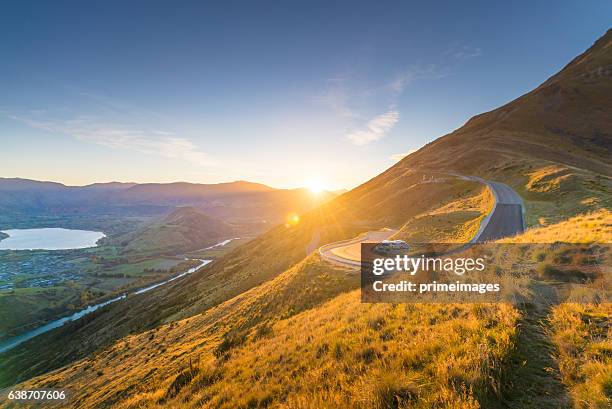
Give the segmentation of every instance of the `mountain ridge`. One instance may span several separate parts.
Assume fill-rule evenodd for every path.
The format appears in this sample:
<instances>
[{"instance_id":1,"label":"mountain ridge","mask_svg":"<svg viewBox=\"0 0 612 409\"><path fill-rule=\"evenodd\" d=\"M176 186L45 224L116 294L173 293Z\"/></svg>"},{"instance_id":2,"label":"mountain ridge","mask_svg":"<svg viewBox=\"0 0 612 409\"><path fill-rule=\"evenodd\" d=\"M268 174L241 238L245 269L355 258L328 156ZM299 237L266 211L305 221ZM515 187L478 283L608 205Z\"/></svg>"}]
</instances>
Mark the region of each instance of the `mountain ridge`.
<instances>
[{"instance_id":1,"label":"mountain ridge","mask_svg":"<svg viewBox=\"0 0 612 409\"><path fill-rule=\"evenodd\" d=\"M441 150L453 151L452 146L471 133L471 139L474 144L481 143L485 145L481 150L497 151L492 145L497 143L504 147L512 147L505 152L519 153L525 157L560 161L611 176L612 166L606 161L612 151L612 118L603 108L608 101L607 97L612 90L610 78L612 74L612 29L596 41L593 46L577 57L533 90L498 108L472 117L460 128L439 138L401 160L399 166L426 166L424 162L432 161L431 165L465 172L469 167L458 164L459 159L474 166L490 160L484 154L481 161L467 160L470 156L465 151L455 150L460 156L450 155L450 163L438 160L426 154L437 148L437 156L443 156ZM601 151L591 149L583 153L583 157L577 159L577 155L564 154L560 148L583 150L591 145L605 150ZM544 145L547 149L537 152L529 149L542 143L536 136L545 137L546 142L560 142L563 146ZM522 143L530 144L526 149L511 143ZM592 106L592 110L583 110L584 106Z\"/></svg>"},{"instance_id":2,"label":"mountain ridge","mask_svg":"<svg viewBox=\"0 0 612 409\"><path fill-rule=\"evenodd\" d=\"M98 186L102 187L105 186L130 187L142 185L157 185L161 186L166 185L174 185L178 184L200 186L238 185L245 185L260 186L262 190L277 190L277 189L258 182L252 182L244 180L237 180L228 182L206 183L180 181L170 182L144 182L140 183L136 182L122 182L116 181L102 182L98 182L82 185L69 185L59 182L47 180L43 180L15 177L0 177L0 188L4 186L6 183L25 184L39 184L43 185L45 184L68 188L84 188Z\"/></svg>"},{"instance_id":3,"label":"mountain ridge","mask_svg":"<svg viewBox=\"0 0 612 409\"><path fill-rule=\"evenodd\" d=\"M325 192L315 196L304 188L288 189L276 189L260 183L241 181L211 184L199 184L186 182L137 184L116 182L100 183L83 186L68 186L55 182L41 182L29 179L11 178L0 178L0 208L4 212L0 217L0 227L15 225L11 222L28 216L34 219L30 224L36 225L36 217L45 221L49 213L59 217L72 218L76 215L93 214L97 216L130 217L141 215L152 217L165 215L175 207L188 206L199 208L210 216L228 221L266 223L277 223L282 221L289 212L302 213L318 204L335 196L333 192ZM86 219L83 227L87 227Z\"/></svg>"}]
</instances>

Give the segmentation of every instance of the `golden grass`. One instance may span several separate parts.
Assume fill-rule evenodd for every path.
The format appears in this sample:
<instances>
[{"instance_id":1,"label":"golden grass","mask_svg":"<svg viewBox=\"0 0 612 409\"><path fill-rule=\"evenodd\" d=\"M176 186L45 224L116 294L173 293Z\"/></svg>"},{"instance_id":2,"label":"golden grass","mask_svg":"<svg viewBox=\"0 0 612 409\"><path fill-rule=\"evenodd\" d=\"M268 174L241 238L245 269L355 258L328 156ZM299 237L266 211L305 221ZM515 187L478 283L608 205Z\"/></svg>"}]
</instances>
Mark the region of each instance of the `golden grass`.
<instances>
[{"instance_id":1,"label":"golden grass","mask_svg":"<svg viewBox=\"0 0 612 409\"><path fill-rule=\"evenodd\" d=\"M317 255L312 255L280 275L201 314L162 326L153 330L125 337L104 350L59 370L21 384L19 388L64 387L76 392L69 406L83 408L105 407L134 408L232 408L267 407L290 408L435 408L484 408L502 394L502 379L514 350L520 313L509 305L360 304L356 272L322 262ZM576 402L577 407L594 407L609 398L609 332L604 339L595 337L601 324L580 326L581 317L564 304L551 313L551 338L559 349L562 374ZM555 239L574 236L571 230L581 226L582 238L608 223L609 212L598 212L539 229ZM524 236L540 237L535 228Z\"/></svg>"},{"instance_id":2,"label":"golden grass","mask_svg":"<svg viewBox=\"0 0 612 409\"><path fill-rule=\"evenodd\" d=\"M555 356L564 383L572 400L573 407L580 409L590 409L609 408L612 404L612 327L611 322L612 304L591 305L568 303L564 303L553 307L548 315L547 322L548 336L556 349ZM501 242L528 243L552 243L557 242L607 244L612 243L612 212L606 209L600 210L577 216L561 222L544 227L531 229L522 235L503 240Z\"/></svg>"},{"instance_id":3,"label":"golden grass","mask_svg":"<svg viewBox=\"0 0 612 409\"><path fill-rule=\"evenodd\" d=\"M75 392L70 406L82 408L107 407L216 407L223 408L271 406L292 408L305 407L438 407L475 408L489 396L499 393L503 362L513 349L518 311L506 305L419 305L361 304L358 291L341 292L357 288L359 279L355 272L323 263L314 255L269 282L244 293L202 314L121 339L107 349L59 370L26 382L19 387L66 387Z\"/></svg>"},{"instance_id":4,"label":"golden grass","mask_svg":"<svg viewBox=\"0 0 612 409\"><path fill-rule=\"evenodd\" d=\"M484 218L492 209L494 202L493 196L489 189L479 184L473 183L468 188L460 197L430 211L421 214L411 219L405 224L394 238L402 239L412 243L462 243L469 242L477 233Z\"/></svg>"},{"instance_id":5,"label":"golden grass","mask_svg":"<svg viewBox=\"0 0 612 409\"><path fill-rule=\"evenodd\" d=\"M558 190L562 183L572 177L572 174L570 169L564 166L558 165L550 165L538 169L528 174L529 178L526 184L527 190L534 192L549 192Z\"/></svg>"},{"instance_id":6,"label":"golden grass","mask_svg":"<svg viewBox=\"0 0 612 409\"><path fill-rule=\"evenodd\" d=\"M525 200L527 224L531 226L558 223L579 215L609 209L612 205L612 178L582 169L557 164L532 163L516 170L512 184Z\"/></svg>"},{"instance_id":7,"label":"golden grass","mask_svg":"<svg viewBox=\"0 0 612 409\"><path fill-rule=\"evenodd\" d=\"M480 399L499 391L502 363L512 349L516 331L515 325L519 315L513 308L503 305L413 305L360 304L358 291L336 297L322 306L274 324L262 335L253 329L241 342L215 355L203 354L197 365L196 375L182 386L181 391L166 400L177 379L192 370L189 366L158 388L132 397L121 404L120 408L169 407L238 408L261 407L306 408L429 408L434 407L457 408L478 408Z\"/></svg>"},{"instance_id":8,"label":"golden grass","mask_svg":"<svg viewBox=\"0 0 612 409\"><path fill-rule=\"evenodd\" d=\"M564 383L568 386L575 408L603 409L612 407L612 327L611 323L612 309L612 304L593 305L563 304L553 308L550 316L551 328L551 337L558 351L558 362Z\"/></svg>"},{"instance_id":9,"label":"golden grass","mask_svg":"<svg viewBox=\"0 0 612 409\"><path fill-rule=\"evenodd\" d=\"M612 212L606 209L602 209L593 212L573 217L567 220L547 226L529 229L522 235L501 240L498 242L509 243L552 243L556 242L577 243L612 243Z\"/></svg>"}]
</instances>

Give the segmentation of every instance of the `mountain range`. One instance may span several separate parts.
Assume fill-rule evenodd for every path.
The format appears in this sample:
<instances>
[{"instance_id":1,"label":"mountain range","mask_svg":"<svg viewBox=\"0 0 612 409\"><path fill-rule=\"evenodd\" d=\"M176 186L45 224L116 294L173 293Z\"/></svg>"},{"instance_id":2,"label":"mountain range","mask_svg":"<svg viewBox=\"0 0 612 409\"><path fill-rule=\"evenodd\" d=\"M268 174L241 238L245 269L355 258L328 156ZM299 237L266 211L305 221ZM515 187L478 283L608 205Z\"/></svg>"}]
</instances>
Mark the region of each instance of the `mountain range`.
<instances>
[{"instance_id":1,"label":"mountain range","mask_svg":"<svg viewBox=\"0 0 612 409\"><path fill-rule=\"evenodd\" d=\"M333 192L322 192L314 196L305 188L289 189L276 189L262 184L243 181L213 184L200 184L180 182L160 184L156 183L141 184L112 182L108 183L98 183L85 186L68 186L53 182L44 182L15 178L0 178L0 209L2 213L0 220L0 228L9 228L14 226L17 219L21 219L25 216L32 217L53 215L62 216L158 216L167 214L176 207L190 206L201 210L210 216L232 222L265 223L280 223L289 212L302 213L316 205L335 196Z\"/></svg>"}]
</instances>

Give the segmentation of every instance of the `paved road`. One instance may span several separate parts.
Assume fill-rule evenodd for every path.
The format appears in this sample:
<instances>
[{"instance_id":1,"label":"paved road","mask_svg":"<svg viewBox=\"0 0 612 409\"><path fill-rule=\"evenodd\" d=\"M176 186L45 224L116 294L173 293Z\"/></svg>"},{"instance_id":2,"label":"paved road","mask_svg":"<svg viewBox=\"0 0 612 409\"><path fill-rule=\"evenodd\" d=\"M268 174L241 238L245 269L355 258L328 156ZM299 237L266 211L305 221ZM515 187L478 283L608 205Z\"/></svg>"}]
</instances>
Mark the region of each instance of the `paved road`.
<instances>
[{"instance_id":1,"label":"paved road","mask_svg":"<svg viewBox=\"0 0 612 409\"><path fill-rule=\"evenodd\" d=\"M482 220L480 229L470 243L477 243L489 241L518 234L524 232L524 209L521 197L511 188L506 184L486 180L479 177L471 176L455 175L467 180L479 182L488 186L494 196L494 205L492 211ZM360 267L360 243L377 242L391 238L397 231L392 229L383 229L378 231L373 231L362 234L352 239L332 243L319 248L320 255L326 260L336 264L354 267Z\"/></svg>"},{"instance_id":2,"label":"paved road","mask_svg":"<svg viewBox=\"0 0 612 409\"><path fill-rule=\"evenodd\" d=\"M360 235L352 239L335 242L318 248L320 255L326 260L339 265L346 265L354 267L360 267L361 251L361 243L377 243L390 238L399 231L397 230L385 228L380 230L367 232Z\"/></svg>"},{"instance_id":3,"label":"paved road","mask_svg":"<svg viewBox=\"0 0 612 409\"><path fill-rule=\"evenodd\" d=\"M464 179L476 181L487 185L494 195L494 206L491 212L482 222L479 231L471 241L471 243L493 241L505 237L513 236L524 232L524 211L523 202L521 198L512 188L505 184L498 182L494 182L474 176L462 176Z\"/></svg>"}]
</instances>

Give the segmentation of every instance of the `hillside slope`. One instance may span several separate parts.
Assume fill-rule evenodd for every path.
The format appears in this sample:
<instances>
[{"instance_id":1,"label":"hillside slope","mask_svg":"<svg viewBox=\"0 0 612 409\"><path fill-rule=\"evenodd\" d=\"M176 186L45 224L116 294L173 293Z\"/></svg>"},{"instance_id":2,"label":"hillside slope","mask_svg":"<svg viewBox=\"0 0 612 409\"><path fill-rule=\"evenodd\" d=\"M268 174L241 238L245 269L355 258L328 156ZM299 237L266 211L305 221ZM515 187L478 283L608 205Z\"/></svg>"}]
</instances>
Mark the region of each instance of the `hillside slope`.
<instances>
[{"instance_id":1,"label":"hillside slope","mask_svg":"<svg viewBox=\"0 0 612 409\"><path fill-rule=\"evenodd\" d=\"M405 158L397 165L387 171L389 177L406 169L425 168L477 175L504 182L514 187L526 200L531 214L528 220L531 225L537 223L536 215L554 220L597 208L612 206L610 200L612 169L612 121L610 98L612 91L612 30L610 30L587 51L573 60L559 72L534 90L499 108L472 118L461 128L440 138Z\"/></svg>"},{"instance_id":2,"label":"hillside slope","mask_svg":"<svg viewBox=\"0 0 612 409\"><path fill-rule=\"evenodd\" d=\"M522 312L508 305L478 304L364 304L359 301L359 272L320 261L319 255L314 254L273 279L200 314L124 338L98 353L52 373L26 382L23 388L66 387L79 391L72 404L81 408L116 407L122 408L203 407L208 408L265 407L312 408L420 408L447 407L469 409L495 406L495 400L502 395L511 408L557 408L563 397L543 395L537 402L522 389L536 376L541 378L546 372L534 374L522 371L526 361L513 368ZM580 227L586 222L602 232L604 241L612 241L609 211L594 215L570 221ZM537 229L517 239L528 243L530 234L545 234L551 239L572 240L565 222L557 225ZM612 360L605 365L594 356L591 363L577 362L601 385L612 367ZM527 379L518 384L509 383L514 370ZM605 402L604 391L583 401ZM539 353L549 353L537 345L525 345ZM594 342L600 341L592 338L581 329L581 335ZM583 228L584 240L590 241L589 231ZM589 307L605 313L607 307ZM577 382L570 373L566 374L571 383ZM602 329L595 326L594 333L601 333Z\"/></svg>"},{"instance_id":3,"label":"hillside slope","mask_svg":"<svg viewBox=\"0 0 612 409\"><path fill-rule=\"evenodd\" d=\"M225 222L210 217L202 212L190 207L181 207L168 215L133 232L118 237L114 240L121 248L123 253L166 254L172 255L199 249L213 245L225 239L233 237L236 233L236 228Z\"/></svg>"},{"instance_id":4,"label":"hillside slope","mask_svg":"<svg viewBox=\"0 0 612 409\"><path fill-rule=\"evenodd\" d=\"M2 355L4 370L0 372L0 385L22 380L61 366L87 355L128 334L141 332L167 322L201 313L272 279L301 261L320 245L353 237L362 232L387 226L402 226L404 221L462 200L472 201L482 194L482 187L477 183L450 177L433 184L422 182L423 173L409 172L394 183L378 187L371 195L367 191L361 203L355 202L354 207L344 199L347 194L302 216L297 224L281 225L225 255L196 273L151 292L108 306L75 323L39 336ZM468 218L481 217L477 212L466 212ZM397 189L404 181L407 187Z\"/></svg>"}]
</instances>

